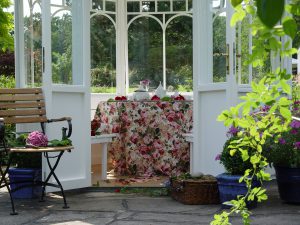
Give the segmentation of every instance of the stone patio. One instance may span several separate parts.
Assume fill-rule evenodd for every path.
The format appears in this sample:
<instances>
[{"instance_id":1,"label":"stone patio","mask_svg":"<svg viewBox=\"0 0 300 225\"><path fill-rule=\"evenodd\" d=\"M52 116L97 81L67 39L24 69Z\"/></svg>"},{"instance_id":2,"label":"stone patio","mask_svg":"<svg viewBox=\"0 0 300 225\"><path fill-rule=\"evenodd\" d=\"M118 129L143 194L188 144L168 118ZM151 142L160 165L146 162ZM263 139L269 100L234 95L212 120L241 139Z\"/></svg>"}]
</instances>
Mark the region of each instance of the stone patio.
<instances>
[{"instance_id":1,"label":"stone patio","mask_svg":"<svg viewBox=\"0 0 300 225\"><path fill-rule=\"evenodd\" d=\"M31 200L16 200L16 207L20 215L12 216L9 214L11 210L8 195L4 190L0 191L0 225L12 225L51 224L62 225L77 224L92 225L90 224L117 225L167 225L176 224L180 225L209 224L213 217L213 214L221 210L220 205L184 205L173 200L169 197L152 197L130 194L123 194L105 191L94 188L81 189L83 190L69 191L67 194L67 198L70 208L66 210L62 209L62 199L57 194L49 194L45 202L40 203L37 199ZM269 200L263 204L260 204L253 212L252 218L255 225L300 225L300 205L293 205L282 203L278 196L276 183L272 181L268 188ZM232 224L242 224L239 218L233 218Z\"/></svg>"}]
</instances>

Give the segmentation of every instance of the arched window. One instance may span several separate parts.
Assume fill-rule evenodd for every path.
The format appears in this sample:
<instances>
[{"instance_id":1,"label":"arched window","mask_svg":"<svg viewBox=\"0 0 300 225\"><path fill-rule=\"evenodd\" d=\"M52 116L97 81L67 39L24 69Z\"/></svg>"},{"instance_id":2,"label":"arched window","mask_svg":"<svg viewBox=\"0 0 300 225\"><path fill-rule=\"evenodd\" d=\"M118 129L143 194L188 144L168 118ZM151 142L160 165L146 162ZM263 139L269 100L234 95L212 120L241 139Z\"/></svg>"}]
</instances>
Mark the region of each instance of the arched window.
<instances>
[{"instance_id":1,"label":"arched window","mask_svg":"<svg viewBox=\"0 0 300 225\"><path fill-rule=\"evenodd\" d=\"M91 91L94 93L116 93L116 20L116 2L114 1L92 0L90 21L91 49Z\"/></svg>"}]
</instances>

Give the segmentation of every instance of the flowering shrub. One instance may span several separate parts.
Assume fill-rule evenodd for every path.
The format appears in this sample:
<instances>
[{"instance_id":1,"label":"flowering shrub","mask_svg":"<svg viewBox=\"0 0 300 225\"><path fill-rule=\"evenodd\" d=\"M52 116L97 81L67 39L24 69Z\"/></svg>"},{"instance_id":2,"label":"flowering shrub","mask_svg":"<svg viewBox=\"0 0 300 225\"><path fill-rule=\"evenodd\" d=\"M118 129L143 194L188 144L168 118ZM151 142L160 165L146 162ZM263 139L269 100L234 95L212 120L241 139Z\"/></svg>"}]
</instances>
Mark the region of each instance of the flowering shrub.
<instances>
[{"instance_id":1,"label":"flowering shrub","mask_svg":"<svg viewBox=\"0 0 300 225\"><path fill-rule=\"evenodd\" d=\"M290 125L290 129L287 131L281 134L278 138L278 142L275 142L273 138L269 138L266 144L265 149L268 155L267 157L269 162L276 166L293 167L300 167L300 121L294 120L293 120Z\"/></svg>"},{"instance_id":2,"label":"flowering shrub","mask_svg":"<svg viewBox=\"0 0 300 225\"><path fill-rule=\"evenodd\" d=\"M46 135L39 131L35 131L31 132L28 136L26 140L26 145L28 145L36 147L44 147L48 145L48 139Z\"/></svg>"}]
</instances>

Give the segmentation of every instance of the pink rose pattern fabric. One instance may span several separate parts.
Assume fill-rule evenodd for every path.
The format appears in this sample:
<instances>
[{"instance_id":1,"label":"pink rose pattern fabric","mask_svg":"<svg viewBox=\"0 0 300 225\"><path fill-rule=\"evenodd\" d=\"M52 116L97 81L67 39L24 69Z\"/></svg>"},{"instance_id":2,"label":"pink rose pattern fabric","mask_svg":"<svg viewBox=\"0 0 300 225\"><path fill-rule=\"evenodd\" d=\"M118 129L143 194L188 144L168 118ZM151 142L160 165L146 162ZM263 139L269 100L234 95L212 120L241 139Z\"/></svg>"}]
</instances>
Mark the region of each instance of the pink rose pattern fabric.
<instances>
[{"instance_id":1,"label":"pink rose pattern fabric","mask_svg":"<svg viewBox=\"0 0 300 225\"><path fill-rule=\"evenodd\" d=\"M105 128L102 133L120 133L119 138L116 138L108 148L113 160L115 173L122 175L137 175L141 176L162 175L176 175L189 171L189 145L182 135L188 132L192 129L192 101L186 101L165 102L157 101L126 101L118 102L100 102L96 111L94 118Z\"/></svg>"}]
</instances>

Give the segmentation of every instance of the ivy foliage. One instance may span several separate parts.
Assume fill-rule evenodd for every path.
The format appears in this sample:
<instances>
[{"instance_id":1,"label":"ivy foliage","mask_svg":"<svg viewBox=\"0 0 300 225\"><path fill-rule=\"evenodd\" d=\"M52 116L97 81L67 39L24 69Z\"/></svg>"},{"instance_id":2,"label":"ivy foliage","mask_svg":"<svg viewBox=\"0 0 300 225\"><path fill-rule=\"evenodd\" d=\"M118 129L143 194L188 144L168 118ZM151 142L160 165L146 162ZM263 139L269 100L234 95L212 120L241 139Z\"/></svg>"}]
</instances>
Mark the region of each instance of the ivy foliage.
<instances>
[{"instance_id":1,"label":"ivy foliage","mask_svg":"<svg viewBox=\"0 0 300 225\"><path fill-rule=\"evenodd\" d=\"M13 15L10 13L5 11L4 9L8 8L11 4L11 1L9 0L1 0L0 3L0 50L2 51L6 51L6 49L13 49L14 43L13 38L10 32L13 30Z\"/></svg>"},{"instance_id":2,"label":"ivy foliage","mask_svg":"<svg viewBox=\"0 0 300 225\"><path fill-rule=\"evenodd\" d=\"M215 215L211 225L229 225L231 216L237 214L241 215L243 223L246 225L251 223L250 217L251 213L246 206L246 201L257 199L258 203L267 199L266 190L261 187L251 187L252 179L256 178L262 183L270 179L270 174L266 173L265 169L269 164L268 160L263 153L263 147L267 139L271 137L280 137L281 134L287 132L292 118L290 107L292 103L288 96L291 96L291 88L289 84L292 76L284 69L280 67L273 71L269 71L258 83L252 82L252 91L241 97L242 102L236 106L224 111L219 115L218 120L223 122L227 126L241 127L236 138L229 143L230 155L241 154L243 162L252 164L251 169L246 169L239 182L246 182L248 193L244 196L239 196L236 200L232 200L233 207L229 211L225 211ZM284 0L246 0L242 1L236 0L231 0L235 12L231 20L232 26L250 16L253 21L251 26L252 34L255 38L253 44L252 53L249 58L247 63L255 68L264 66L264 55L267 53L280 56L282 60L295 54L297 50L291 47L291 40L296 36L297 28L293 15L300 15L300 0L293 0L290 4L286 4ZM283 42L285 36L291 37L289 41ZM269 110L261 110L266 106ZM275 138L274 143L279 141Z\"/></svg>"}]
</instances>

